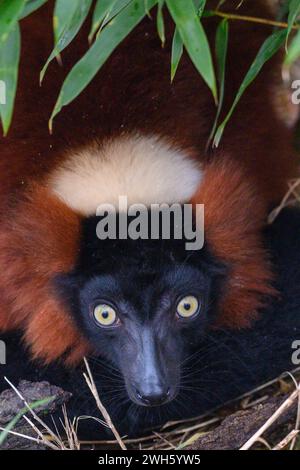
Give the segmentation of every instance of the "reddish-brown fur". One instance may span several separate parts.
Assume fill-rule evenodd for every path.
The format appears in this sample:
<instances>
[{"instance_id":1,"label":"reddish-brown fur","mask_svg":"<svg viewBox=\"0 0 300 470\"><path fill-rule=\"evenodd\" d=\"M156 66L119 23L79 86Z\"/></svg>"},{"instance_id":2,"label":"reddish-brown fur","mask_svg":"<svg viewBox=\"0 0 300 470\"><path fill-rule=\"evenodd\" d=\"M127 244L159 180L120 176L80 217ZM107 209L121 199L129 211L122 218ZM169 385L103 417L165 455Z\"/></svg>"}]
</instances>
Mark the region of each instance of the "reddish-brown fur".
<instances>
[{"instance_id":1,"label":"reddish-brown fur","mask_svg":"<svg viewBox=\"0 0 300 470\"><path fill-rule=\"evenodd\" d=\"M254 182L240 169L231 161L225 157L210 164L207 170L206 178L193 199L193 203L203 203L205 208L205 238L216 256L222 259L230 268L224 295L220 307L218 324L229 327L248 327L256 316L258 310L263 304L264 297L274 293L270 283L272 279L272 271L262 244L260 231L264 223L266 211L265 203L256 191Z\"/></svg>"},{"instance_id":2,"label":"reddish-brown fur","mask_svg":"<svg viewBox=\"0 0 300 470\"><path fill-rule=\"evenodd\" d=\"M24 336L34 355L48 362L63 356L70 362L75 362L89 349L65 309L56 298L51 282L55 273L68 271L74 264L78 246L80 218L49 194L43 186L43 179L63 157L65 151L87 145L91 140L117 136L124 132L136 131L161 135L198 155L205 168L205 180L192 202L205 202L206 218L206 239L214 253L231 267L225 297L221 307L220 322L233 327L247 326L255 316L265 294L270 292L271 271L259 235L269 206L281 198L286 189L286 182L295 172L295 162L292 156L290 131L280 122L273 108L273 90L279 79L278 57L270 62L243 97L226 130L219 151L205 154L205 147L214 119L215 107L210 93L186 55L182 59L174 83L170 84L169 76L172 23L166 17L167 45L162 49L157 36L155 22L147 19L128 37L107 62L88 88L68 107L64 109L54 122L54 134L49 136L47 122L64 76L87 47L87 24L76 40L63 54L63 68L54 62L50 66L42 87L38 85L39 72L51 50L52 40L50 12L53 5L45 7L22 23L23 46L19 86L13 125L9 136L0 142L0 256L2 271L0 278L1 305L0 330L23 328ZM230 38L224 114L231 104L244 75L260 46L271 30L266 26L235 22L230 24ZM264 1L243 2L240 14L270 16ZM204 23L212 42L215 34L216 19L207 19ZM223 8L232 12L238 1L228 0Z\"/></svg>"},{"instance_id":3,"label":"reddish-brown fur","mask_svg":"<svg viewBox=\"0 0 300 470\"><path fill-rule=\"evenodd\" d=\"M0 234L0 260L3 271L1 277L1 289L2 305L5 309L0 316L0 330L19 328L24 329L26 342L31 346L33 356L49 362L66 354L69 361L80 358L88 349L80 334L74 326L69 314L53 293L54 289L52 281L55 274L61 272L67 272L71 270L77 253L80 223L80 218L57 199L49 195L48 191L41 187L35 186L29 190L27 196L11 213L11 217L2 223Z\"/></svg>"}]
</instances>

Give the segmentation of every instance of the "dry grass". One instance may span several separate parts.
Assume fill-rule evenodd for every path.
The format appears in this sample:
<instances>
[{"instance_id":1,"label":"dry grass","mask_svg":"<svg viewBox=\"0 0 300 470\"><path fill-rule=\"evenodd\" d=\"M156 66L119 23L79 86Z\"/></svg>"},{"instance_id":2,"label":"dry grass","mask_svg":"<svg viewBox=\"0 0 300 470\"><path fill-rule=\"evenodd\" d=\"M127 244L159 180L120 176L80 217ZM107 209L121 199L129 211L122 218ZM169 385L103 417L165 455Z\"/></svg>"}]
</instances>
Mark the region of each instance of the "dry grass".
<instances>
[{"instance_id":1,"label":"dry grass","mask_svg":"<svg viewBox=\"0 0 300 470\"><path fill-rule=\"evenodd\" d=\"M147 436L136 439L128 439L125 437L121 440L128 449L153 450L153 449L162 450L182 449L190 445L206 433L214 430L222 421L226 417L239 410L251 409L261 403L267 402L271 397L290 392L291 396L261 428L255 434L251 440L243 445L249 448L259 443L263 443L264 447L278 449L284 448L288 445L295 447L298 434L300 418L300 381L298 385L297 383L300 379L300 370L295 370L293 375L287 374L267 383L244 395L230 404L211 413L187 420L167 422L160 430L154 431ZM285 427L279 428L274 437L274 442L269 443L262 438L263 433L293 404L299 399L298 411L292 431L290 428L287 435ZM117 444L115 440L102 440L100 441L81 441L81 446L85 448L92 446L99 449L116 448Z\"/></svg>"},{"instance_id":2,"label":"dry grass","mask_svg":"<svg viewBox=\"0 0 300 470\"><path fill-rule=\"evenodd\" d=\"M95 399L98 408L104 420L92 417L99 422L99 426L108 426L116 438L111 440L87 441L80 441L77 436L77 428L79 420L87 417L79 417L71 421L68 417L66 408L63 406L63 417L61 424L64 431L64 436L60 435L56 426L54 426L55 432L38 416L15 386L6 379L8 383L22 401L28 410L28 415L23 417L35 432L36 437L29 436L12 430L8 433L44 445L51 450L107 449L120 449L161 450L172 450L185 448L193 443L200 437L218 427L225 417L230 415L238 410L248 410L267 401L274 396L289 393L291 394L278 409L242 447L243 450L251 448L263 448L278 450L289 448L294 449L299 448L300 410L300 369L294 371L293 375L288 373L281 377L267 383L244 395L230 404L211 413L187 420L167 422L160 430L154 431L147 436L136 439L128 439L120 436L104 406L101 401L87 361L85 361L86 368L85 379L90 390ZM264 437L265 432L275 423L282 414L298 401L298 410L294 423L290 423L289 427L279 426L271 441L267 441Z\"/></svg>"},{"instance_id":3,"label":"dry grass","mask_svg":"<svg viewBox=\"0 0 300 470\"><path fill-rule=\"evenodd\" d=\"M296 178L298 179L291 180L289 183L289 188L287 192L278 206L274 209L272 211L269 215L268 220L268 224L272 224L282 211L285 207L293 206L300 203L300 178Z\"/></svg>"},{"instance_id":4,"label":"dry grass","mask_svg":"<svg viewBox=\"0 0 300 470\"><path fill-rule=\"evenodd\" d=\"M296 439L299 432L299 421L300 413L299 415L300 405L300 384L296 383L296 388L294 391L284 402L276 411L254 435L242 446L240 450L249 450L261 437L272 425L281 416L294 405L295 402L298 401L298 410L295 427L288 435L277 444L274 448L284 448L290 441L295 442Z\"/></svg>"},{"instance_id":5,"label":"dry grass","mask_svg":"<svg viewBox=\"0 0 300 470\"><path fill-rule=\"evenodd\" d=\"M97 406L99 410L103 416L107 425L111 430L116 439L117 442L122 450L127 450L126 446L120 436L111 419L109 414L104 406L101 401L99 396L98 391L93 378L88 362L85 357L84 360L87 372L83 374L87 384L96 402Z\"/></svg>"}]
</instances>

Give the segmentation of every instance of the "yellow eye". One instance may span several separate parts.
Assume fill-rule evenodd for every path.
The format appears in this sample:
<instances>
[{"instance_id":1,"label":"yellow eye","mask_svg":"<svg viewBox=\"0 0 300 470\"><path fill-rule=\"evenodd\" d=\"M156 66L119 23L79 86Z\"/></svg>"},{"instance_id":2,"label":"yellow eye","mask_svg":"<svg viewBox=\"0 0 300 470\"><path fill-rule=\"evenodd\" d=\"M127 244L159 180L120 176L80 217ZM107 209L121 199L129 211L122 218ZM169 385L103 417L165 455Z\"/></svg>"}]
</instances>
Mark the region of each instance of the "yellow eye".
<instances>
[{"instance_id":1,"label":"yellow eye","mask_svg":"<svg viewBox=\"0 0 300 470\"><path fill-rule=\"evenodd\" d=\"M177 315L182 318L187 318L191 317L197 313L199 309L199 302L197 298L193 296L186 296L179 301L177 305Z\"/></svg>"},{"instance_id":2,"label":"yellow eye","mask_svg":"<svg viewBox=\"0 0 300 470\"><path fill-rule=\"evenodd\" d=\"M106 304L98 304L94 309L94 317L98 324L102 326L111 326L115 324L118 320L116 312L112 307Z\"/></svg>"}]
</instances>

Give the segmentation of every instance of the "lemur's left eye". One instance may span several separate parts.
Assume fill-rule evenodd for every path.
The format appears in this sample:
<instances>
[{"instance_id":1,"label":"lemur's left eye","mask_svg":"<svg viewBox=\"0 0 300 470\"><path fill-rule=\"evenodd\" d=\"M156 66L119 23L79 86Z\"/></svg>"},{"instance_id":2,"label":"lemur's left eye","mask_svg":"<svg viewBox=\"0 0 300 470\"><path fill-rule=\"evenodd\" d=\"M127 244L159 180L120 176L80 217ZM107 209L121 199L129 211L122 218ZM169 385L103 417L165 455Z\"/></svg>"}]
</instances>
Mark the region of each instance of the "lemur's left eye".
<instances>
[{"instance_id":1,"label":"lemur's left eye","mask_svg":"<svg viewBox=\"0 0 300 470\"><path fill-rule=\"evenodd\" d=\"M187 296L185 297L184 297L178 302L177 307L177 315L182 318L189 318L196 315L199 311L200 306L199 303L198 299L194 296Z\"/></svg>"},{"instance_id":2,"label":"lemur's left eye","mask_svg":"<svg viewBox=\"0 0 300 470\"><path fill-rule=\"evenodd\" d=\"M109 305L105 304L98 304L94 309L93 314L96 321L100 326L107 327L116 325L119 322L116 311Z\"/></svg>"}]
</instances>

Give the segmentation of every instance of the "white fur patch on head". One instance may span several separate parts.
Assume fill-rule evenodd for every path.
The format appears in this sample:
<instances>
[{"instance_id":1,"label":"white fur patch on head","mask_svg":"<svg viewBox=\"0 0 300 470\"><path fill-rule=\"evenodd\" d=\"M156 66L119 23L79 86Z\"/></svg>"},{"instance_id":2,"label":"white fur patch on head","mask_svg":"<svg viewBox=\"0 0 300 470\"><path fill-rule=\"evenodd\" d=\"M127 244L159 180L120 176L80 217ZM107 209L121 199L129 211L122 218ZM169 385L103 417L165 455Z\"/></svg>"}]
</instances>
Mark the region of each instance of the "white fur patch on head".
<instances>
[{"instance_id":1,"label":"white fur patch on head","mask_svg":"<svg viewBox=\"0 0 300 470\"><path fill-rule=\"evenodd\" d=\"M111 204L118 208L119 196L127 196L128 205L141 203L145 205L167 203L167 204L188 202L199 186L202 177L202 173L198 164L183 151L166 142L160 138L135 135L117 137L101 144L96 143L66 156L63 164L54 170L50 177L48 184L54 193L70 207L80 213L86 216L95 214L98 206L102 204Z\"/></svg>"}]
</instances>

